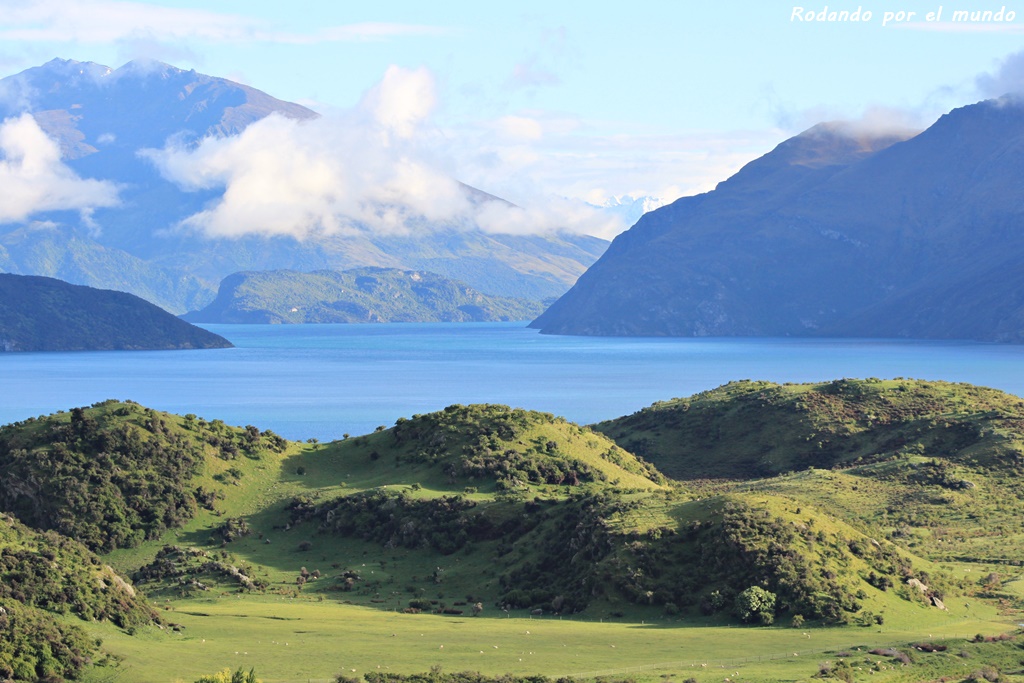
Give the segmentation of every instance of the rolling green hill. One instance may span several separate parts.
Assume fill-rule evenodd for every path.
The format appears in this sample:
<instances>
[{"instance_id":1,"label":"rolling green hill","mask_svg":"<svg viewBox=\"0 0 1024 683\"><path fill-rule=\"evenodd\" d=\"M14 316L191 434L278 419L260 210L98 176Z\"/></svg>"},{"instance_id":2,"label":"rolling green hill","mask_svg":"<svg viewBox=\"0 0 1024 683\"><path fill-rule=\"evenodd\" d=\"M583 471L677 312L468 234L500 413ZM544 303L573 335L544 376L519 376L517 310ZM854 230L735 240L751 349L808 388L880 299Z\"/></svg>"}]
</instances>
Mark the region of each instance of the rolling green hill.
<instances>
[{"instance_id":1,"label":"rolling green hill","mask_svg":"<svg viewBox=\"0 0 1024 683\"><path fill-rule=\"evenodd\" d=\"M204 309L182 315L183 320L199 323L349 323L372 322L472 322L528 320L544 309L538 301L484 295L465 284L430 272L370 267L342 271L323 270L307 273L284 270L234 273L222 281L216 299Z\"/></svg>"},{"instance_id":2,"label":"rolling green hill","mask_svg":"<svg viewBox=\"0 0 1024 683\"><path fill-rule=\"evenodd\" d=\"M629 416L598 424L594 427L634 453L650 452L652 461L665 472L679 479L714 478L749 479L813 467L825 468L890 460L900 454L917 454L941 458L944 462L965 464L969 462L1014 473L1024 473L1020 438L1024 417L1024 400L1001 392L971 385L896 379L892 380L846 380L802 385L741 381L690 397L660 402Z\"/></svg>"},{"instance_id":3,"label":"rolling green hill","mask_svg":"<svg viewBox=\"0 0 1024 683\"><path fill-rule=\"evenodd\" d=\"M812 503L887 536L927 558L1014 561L1024 532L1016 511L1024 501L1024 403L1016 396L972 385L900 380L839 380L821 384L779 385L767 382L737 382L687 398L658 403L634 414L594 426L625 448L644 456L668 475L683 481L726 480L713 488L777 492Z\"/></svg>"},{"instance_id":4,"label":"rolling green hill","mask_svg":"<svg viewBox=\"0 0 1024 683\"><path fill-rule=\"evenodd\" d=\"M200 507L213 508L216 497L210 487L210 477L228 480L236 478L228 464L240 458L260 459L266 451L282 451L286 441L270 432L261 432L254 427L243 429L231 428L218 421L208 423L193 416L180 417L154 411L135 404L109 401L85 408L0 427L0 468L5 474L0 493L0 509L17 515L22 521L41 529L53 529L76 539L95 550L106 551L135 546L191 519Z\"/></svg>"},{"instance_id":5,"label":"rolling green hill","mask_svg":"<svg viewBox=\"0 0 1024 683\"><path fill-rule=\"evenodd\" d=\"M267 681L385 676L443 665L487 673L550 676L655 664L664 670L636 676L650 682L662 674L718 682L728 666L733 680L804 680L815 674L849 680L909 681L968 675L985 664L1012 672L1016 640L985 640L1014 626L1024 605L1018 445L1024 437L1021 399L974 386L905 380L844 380L810 385L739 382L587 428L544 413L495 405L453 406L328 444L288 442L269 433L112 401L0 428L1 509L43 533L3 517L0 560L23 574L51 553L62 568L51 587L26 582L22 597L0 592L22 624L83 653L65 678L167 680L253 665ZM132 579L134 592L160 608L161 625L150 625L147 602L131 603L114 570ZM96 622L60 616L62 601L80 618L79 601L89 605ZM105 554L99 557L57 533L68 534ZM65 598L69 584L85 598Z\"/></svg>"},{"instance_id":6,"label":"rolling green hill","mask_svg":"<svg viewBox=\"0 0 1024 683\"><path fill-rule=\"evenodd\" d=\"M85 622L107 622L128 630L160 621L159 616L143 597L121 576L78 542L54 532L37 532L23 525L10 515L0 515L0 676L4 680L61 680L65 677L75 678L97 654L97 643L79 627L58 615L72 615Z\"/></svg>"},{"instance_id":7,"label":"rolling green hill","mask_svg":"<svg viewBox=\"0 0 1024 683\"><path fill-rule=\"evenodd\" d=\"M120 627L136 626L158 620L156 613L125 579L77 541L54 532L39 532L25 526L9 515L0 516L0 599L17 601L31 607L61 614L72 614L85 621L108 621Z\"/></svg>"},{"instance_id":8,"label":"rolling green hill","mask_svg":"<svg viewBox=\"0 0 1024 683\"><path fill-rule=\"evenodd\" d=\"M233 346L226 339L180 320L156 306L128 293L68 284L59 280L43 277L0 274L0 351L157 350L170 349L221 348Z\"/></svg>"}]
</instances>

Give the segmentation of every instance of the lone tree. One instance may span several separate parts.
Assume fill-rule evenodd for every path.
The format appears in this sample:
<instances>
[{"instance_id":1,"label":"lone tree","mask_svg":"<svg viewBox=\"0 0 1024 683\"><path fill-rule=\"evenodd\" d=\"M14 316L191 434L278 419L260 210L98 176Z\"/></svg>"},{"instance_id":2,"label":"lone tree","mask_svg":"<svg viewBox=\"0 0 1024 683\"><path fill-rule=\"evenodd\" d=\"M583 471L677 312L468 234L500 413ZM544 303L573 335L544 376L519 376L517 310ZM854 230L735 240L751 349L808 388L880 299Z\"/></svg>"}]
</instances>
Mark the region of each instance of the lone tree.
<instances>
[{"instance_id":1,"label":"lone tree","mask_svg":"<svg viewBox=\"0 0 1024 683\"><path fill-rule=\"evenodd\" d=\"M736 609L741 619L746 622L752 621L756 618L766 625L773 623L776 600L775 594L758 586L751 586L737 595L735 602Z\"/></svg>"}]
</instances>

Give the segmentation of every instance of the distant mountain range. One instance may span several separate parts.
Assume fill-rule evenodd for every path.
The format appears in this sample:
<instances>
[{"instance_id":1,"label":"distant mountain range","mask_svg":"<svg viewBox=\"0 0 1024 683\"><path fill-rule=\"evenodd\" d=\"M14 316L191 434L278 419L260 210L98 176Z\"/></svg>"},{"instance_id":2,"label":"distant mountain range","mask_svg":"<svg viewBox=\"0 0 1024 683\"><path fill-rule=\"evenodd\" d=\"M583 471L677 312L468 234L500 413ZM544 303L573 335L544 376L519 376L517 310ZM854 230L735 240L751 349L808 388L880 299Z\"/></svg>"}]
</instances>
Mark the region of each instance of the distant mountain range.
<instances>
[{"instance_id":1,"label":"distant mountain range","mask_svg":"<svg viewBox=\"0 0 1024 683\"><path fill-rule=\"evenodd\" d=\"M131 294L68 284L53 278L0 274L0 352L25 351L141 350L195 349L226 348L233 345L222 337L192 325Z\"/></svg>"},{"instance_id":2,"label":"distant mountain range","mask_svg":"<svg viewBox=\"0 0 1024 683\"><path fill-rule=\"evenodd\" d=\"M64 162L81 177L116 182L121 200L119 206L99 207L85 218L72 211L52 211L0 226L0 271L58 277L71 282L132 292L177 313L198 309L213 301L219 280L237 271L282 269L311 270L377 266L429 271L466 282L483 293L540 300L561 295L608 246L603 239L565 233L534 235L493 234L478 230L433 225L406 235L354 230L302 240L251 236L234 239L208 239L174 229L179 221L200 211L221 194L219 190L186 191L163 177L152 162L138 155L141 149L161 149L170 138L186 146L206 136L235 136L252 123L273 113L300 121L319 116L305 107L276 99L254 88L156 62L131 62L115 70L93 63L57 59L0 80L0 120L29 112L42 129L60 145ZM474 199L500 200L468 187Z\"/></svg>"},{"instance_id":3,"label":"distant mountain range","mask_svg":"<svg viewBox=\"0 0 1024 683\"><path fill-rule=\"evenodd\" d=\"M427 272L371 267L340 271L321 271L306 273L291 271L266 271L237 273L223 279L217 297L207 308L180 316L185 320L196 323L348 323L384 322L477 322L530 320L543 310L542 304L533 301L484 295L462 283Z\"/></svg>"},{"instance_id":4,"label":"distant mountain range","mask_svg":"<svg viewBox=\"0 0 1024 683\"><path fill-rule=\"evenodd\" d=\"M643 216L633 228L617 237L606 253L571 289L531 325L546 333L592 335L715 336L829 336L941 338L1024 342L1024 185L1024 103L1009 97L956 109L919 134L870 134L841 124L822 124L786 141L708 193L682 199Z\"/></svg>"}]
</instances>

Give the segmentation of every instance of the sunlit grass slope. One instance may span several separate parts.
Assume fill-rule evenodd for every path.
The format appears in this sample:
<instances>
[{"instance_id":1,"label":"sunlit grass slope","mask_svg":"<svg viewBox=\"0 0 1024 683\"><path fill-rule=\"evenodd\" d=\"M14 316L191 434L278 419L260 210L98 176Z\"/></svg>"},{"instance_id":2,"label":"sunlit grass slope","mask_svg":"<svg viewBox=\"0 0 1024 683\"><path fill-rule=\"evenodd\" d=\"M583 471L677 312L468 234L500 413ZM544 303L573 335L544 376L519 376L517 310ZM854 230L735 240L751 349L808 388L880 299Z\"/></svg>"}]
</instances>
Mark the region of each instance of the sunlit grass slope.
<instances>
[{"instance_id":1,"label":"sunlit grass slope","mask_svg":"<svg viewBox=\"0 0 1024 683\"><path fill-rule=\"evenodd\" d=\"M58 617L105 641L88 680L187 680L228 667L254 668L267 681L327 680L340 673L478 670L486 674L609 675L649 680L664 676L713 680L804 680L825 670L857 679L908 681L971 673L984 655L1009 672L1013 642L968 643L966 639L1012 630L1022 605L1018 467L1022 402L995 391L941 383L845 380L817 385L732 384L691 398L666 402L591 430L548 414L493 405L453 406L439 412L398 419L393 427L331 443L289 442L267 431L154 411L132 403L111 402L0 428L0 460L11 475L0 498L3 507L33 526L73 535L104 555L65 554L70 564L122 571L163 618L159 625ZM947 652L925 653L907 645L951 639ZM894 654L870 655L890 648L910 654L910 666ZM11 552L28 546L11 535Z\"/></svg>"}]
</instances>

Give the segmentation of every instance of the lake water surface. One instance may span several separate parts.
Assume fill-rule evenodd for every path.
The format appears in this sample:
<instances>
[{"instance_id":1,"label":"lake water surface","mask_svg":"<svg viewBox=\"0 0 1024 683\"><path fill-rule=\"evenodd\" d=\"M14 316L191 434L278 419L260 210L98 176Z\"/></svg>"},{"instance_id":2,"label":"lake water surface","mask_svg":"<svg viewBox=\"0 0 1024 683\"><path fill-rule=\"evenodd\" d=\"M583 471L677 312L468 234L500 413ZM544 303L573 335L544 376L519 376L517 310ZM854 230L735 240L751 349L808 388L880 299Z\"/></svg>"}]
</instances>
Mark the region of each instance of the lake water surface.
<instances>
[{"instance_id":1,"label":"lake water surface","mask_svg":"<svg viewBox=\"0 0 1024 683\"><path fill-rule=\"evenodd\" d=\"M0 354L0 424L112 398L129 399L154 408L272 429L289 438L326 440L370 432L378 425L392 425L398 417L433 411L453 403L492 402L551 412L584 424L628 414L655 401L689 395L739 378L800 382L850 377L906 377L970 382L1024 395L1024 347L964 342L844 339L622 338L544 336L517 323L459 324L297 325L205 325L238 345L234 350Z\"/></svg>"}]
</instances>

